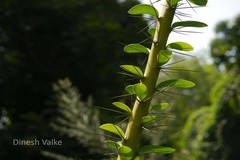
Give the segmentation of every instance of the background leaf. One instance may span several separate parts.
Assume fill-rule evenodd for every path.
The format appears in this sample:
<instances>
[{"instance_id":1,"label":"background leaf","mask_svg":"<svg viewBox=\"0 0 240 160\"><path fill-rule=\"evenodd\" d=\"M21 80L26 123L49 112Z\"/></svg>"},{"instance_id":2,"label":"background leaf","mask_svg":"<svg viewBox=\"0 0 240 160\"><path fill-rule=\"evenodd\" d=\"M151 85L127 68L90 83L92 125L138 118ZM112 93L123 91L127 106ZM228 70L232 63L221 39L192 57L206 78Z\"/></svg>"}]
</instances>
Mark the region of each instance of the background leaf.
<instances>
[{"instance_id":1,"label":"background leaf","mask_svg":"<svg viewBox=\"0 0 240 160\"><path fill-rule=\"evenodd\" d=\"M158 18L159 16L159 14L156 8L151 5L147 4L141 4L137 5L131 8L128 12L128 13L133 15L144 14L148 14Z\"/></svg>"}]
</instances>

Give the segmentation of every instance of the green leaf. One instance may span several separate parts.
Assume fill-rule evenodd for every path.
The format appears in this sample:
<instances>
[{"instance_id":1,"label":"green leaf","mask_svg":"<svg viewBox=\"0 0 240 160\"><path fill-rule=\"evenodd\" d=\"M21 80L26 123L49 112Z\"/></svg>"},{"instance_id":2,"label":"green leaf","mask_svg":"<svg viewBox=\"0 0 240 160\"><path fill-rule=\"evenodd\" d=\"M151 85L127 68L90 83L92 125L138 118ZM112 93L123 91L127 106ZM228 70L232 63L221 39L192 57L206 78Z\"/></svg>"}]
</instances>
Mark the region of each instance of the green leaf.
<instances>
[{"instance_id":1,"label":"green leaf","mask_svg":"<svg viewBox=\"0 0 240 160\"><path fill-rule=\"evenodd\" d=\"M122 138L124 137L124 133L121 128L116 125L109 123L105 124L104 124L99 127L99 128L104 130L115 134Z\"/></svg>"},{"instance_id":2,"label":"green leaf","mask_svg":"<svg viewBox=\"0 0 240 160\"><path fill-rule=\"evenodd\" d=\"M180 0L170 0L170 5L172 6L176 6L179 1L182 1Z\"/></svg>"},{"instance_id":3,"label":"green leaf","mask_svg":"<svg viewBox=\"0 0 240 160\"><path fill-rule=\"evenodd\" d=\"M177 22L173 23L172 28L181 27L205 27L208 25L202 22L196 21L180 21L182 22Z\"/></svg>"},{"instance_id":4,"label":"green leaf","mask_svg":"<svg viewBox=\"0 0 240 160\"><path fill-rule=\"evenodd\" d=\"M132 149L126 146L123 146L119 148L118 153L121 157L121 160L131 160L131 159L133 155Z\"/></svg>"},{"instance_id":5,"label":"green leaf","mask_svg":"<svg viewBox=\"0 0 240 160\"><path fill-rule=\"evenodd\" d=\"M163 110L169 107L169 104L167 103L161 103L156 105L150 106L149 111L153 110L157 110L158 111Z\"/></svg>"},{"instance_id":6,"label":"green leaf","mask_svg":"<svg viewBox=\"0 0 240 160\"><path fill-rule=\"evenodd\" d=\"M153 16L157 18L159 17L159 14L156 8L151 5L147 4L139 4L137 5L132 7L128 12L128 13L133 15L144 14L148 14Z\"/></svg>"},{"instance_id":7,"label":"green leaf","mask_svg":"<svg viewBox=\"0 0 240 160\"><path fill-rule=\"evenodd\" d=\"M133 160L144 160L144 157L142 156L138 156Z\"/></svg>"},{"instance_id":8,"label":"green leaf","mask_svg":"<svg viewBox=\"0 0 240 160\"><path fill-rule=\"evenodd\" d=\"M154 36L156 31L156 28L150 28L148 31L148 33L152 36Z\"/></svg>"},{"instance_id":9,"label":"green leaf","mask_svg":"<svg viewBox=\"0 0 240 160\"><path fill-rule=\"evenodd\" d=\"M196 5L202 6L206 6L206 5L208 2L208 0L187 0L190 2Z\"/></svg>"},{"instance_id":10,"label":"green leaf","mask_svg":"<svg viewBox=\"0 0 240 160\"><path fill-rule=\"evenodd\" d=\"M127 72L128 72L134 75L139 77L143 77L143 73L140 68L136 67L138 66L128 65L121 65L120 67Z\"/></svg>"},{"instance_id":11,"label":"green leaf","mask_svg":"<svg viewBox=\"0 0 240 160\"><path fill-rule=\"evenodd\" d=\"M130 45L126 45L124 48L124 51L128 53L142 53L149 54L149 49L142 45L138 44L128 44Z\"/></svg>"},{"instance_id":12,"label":"green leaf","mask_svg":"<svg viewBox=\"0 0 240 160\"><path fill-rule=\"evenodd\" d=\"M127 113L131 113L131 109L125 104L121 102L113 102L113 105L119 108L120 109L121 109L127 112Z\"/></svg>"},{"instance_id":13,"label":"green leaf","mask_svg":"<svg viewBox=\"0 0 240 160\"><path fill-rule=\"evenodd\" d=\"M169 48L174 49L182 51L192 51L193 49L193 48L190 44L183 42L174 42L169 44L168 43L167 48Z\"/></svg>"},{"instance_id":14,"label":"green leaf","mask_svg":"<svg viewBox=\"0 0 240 160\"><path fill-rule=\"evenodd\" d=\"M144 153L154 153L163 154L167 154L171 153L175 151L175 149L169 147L159 146L151 145L147 145L145 146L144 146L140 148L139 147L139 152Z\"/></svg>"},{"instance_id":15,"label":"green leaf","mask_svg":"<svg viewBox=\"0 0 240 160\"><path fill-rule=\"evenodd\" d=\"M191 88L195 86L195 83L187 80L181 79L173 79L171 80L167 80L162 82L157 85L157 89L158 89L170 86L178 88Z\"/></svg>"},{"instance_id":16,"label":"green leaf","mask_svg":"<svg viewBox=\"0 0 240 160\"><path fill-rule=\"evenodd\" d=\"M148 91L146 86L142 83L138 83L133 85L129 85L124 89L130 94L136 94L140 100L144 100L144 99L146 96Z\"/></svg>"},{"instance_id":17,"label":"green leaf","mask_svg":"<svg viewBox=\"0 0 240 160\"><path fill-rule=\"evenodd\" d=\"M143 125L148 123L152 123L150 122L155 121L161 118L163 116L144 116L142 119L142 121Z\"/></svg>"},{"instance_id":18,"label":"green leaf","mask_svg":"<svg viewBox=\"0 0 240 160\"><path fill-rule=\"evenodd\" d=\"M168 50L161 50L159 54L158 55L158 61L160 66L164 65L165 64L170 60L172 56L172 52Z\"/></svg>"},{"instance_id":19,"label":"green leaf","mask_svg":"<svg viewBox=\"0 0 240 160\"><path fill-rule=\"evenodd\" d=\"M121 145L117 142L110 140L106 140L105 142L109 147L114 148L119 148L120 146Z\"/></svg>"}]
</instances>

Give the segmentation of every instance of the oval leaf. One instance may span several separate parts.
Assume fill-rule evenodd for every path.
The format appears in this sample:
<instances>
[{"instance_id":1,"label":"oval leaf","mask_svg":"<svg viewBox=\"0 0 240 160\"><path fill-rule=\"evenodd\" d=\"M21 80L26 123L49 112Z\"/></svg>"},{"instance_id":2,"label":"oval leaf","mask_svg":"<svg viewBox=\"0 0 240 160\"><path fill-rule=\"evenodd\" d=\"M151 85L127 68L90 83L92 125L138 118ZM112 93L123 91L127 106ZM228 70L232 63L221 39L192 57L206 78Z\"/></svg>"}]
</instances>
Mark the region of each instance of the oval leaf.
<instances>
[{"instance_id":1,"label":"oval leaf","mask_svg":"<svg viewBox=\"0 0 240 160\"><path fill-rule=\"evenodd\" d=\"M158 55L158 61L160 66L164 65L165 64L170 60L172 56L172 52L168 50L161 50L159 54Z\"/></svg>"},{"instance_id":2,"label":"oval leaf","mask_svg":"<svg viewBox=\"0 0 240 160\"><path fill-rule=\"evenodd\" d=\"M176 49L176 50L185 51L192 51L193 49L193 48L190 44L183 42L173 42L175 43L171 43L167 45L167 48Z\"/></svg>"},{"instance_id":3,"label":"oval leaf","mask_svg":"<svg viewBox=\"0 0 240 160\"><path fill-rule=\"evenodd\" d=\"M172 86L178 88L191 88L195 86L195 83L187 80L181 79L174 79L170 80L167 80L162 82L157 85L157 89L163 88L165 87Z\"/></svg>"},{"instance_id":4,"label":"oval leaf","mask_svg":"<svg viewBox=\"0 0 240 160\"><path fill-rule=\"evenodd\" d=\"M142 119L143 126L144 125L148 123L152 123L150 122L155 121L161 118L163 116L144 116Z\"/></svg>"},{"instance_id":5,"label":"oval leaf","mask_svg":"<svg viewBox=\"0 0 240 160\"><path fill-rule=\"evenodd\" d=\"M128 53L142 53L149 54L149 49L142 45L138 44L130 44L124 47L124 51Z\"/></svg>"},{"instance_id":6,"label":"oval leaf","mask_svg":"<svg viewBox=\"0 0 240 160\"><path fill-rule=\"evenodd\" d=\"M99 128L104 130L115 134L122 138L124 137L124 133L121 128L116 125L109 123L105 124L104 124L99 127Z\"/></svg>"},{"instance_id":7,"label":"oval leaf","mask_svg":"<svg viewBox=\"0 0 240 160\"><path fill-rule=\"evenodd\" d=\"M156 28L150 28L148 31L148 33L152 36L154 36L156 31Z\"/></svg>"},{"instance_id":8,"label":"oval leaf","mask_svg":"<svg viewBox=\"0 0 240 160\"><path fill-rule=\"evenodd\" d=\"M125 104L121 102L113 102L113 105L119 108L120 109L121 109L127 112L127 113L131 113L131 109Z\"/></svg>"},{"instance_id":9,"label":"oval leaf","mask_svg":"<svg viewBox=\"0 0 240 160\"><path fill-rule=\"evenodd\" d=\"M149 111L154 110L158 111L163 110L169 107L169 104L167 103L161 103L156 105L150 106Z\"/></svg>"},{"instance_id":10,"label":"oval leaf","mask_svg":"<svg viewBox=\"0 0 240 160\"><path fill-rule=\"evenodd\" d=\"M171 153L175 151L175 149L168 147L161 146L147 145L148 146L144 146L140 148L139 147L139 152L144 153L154 153L163 154L167 154Z\"/></svg>"},{"instance_id":11,"label":"oval leaf","mask_svg":"<svg viewBox=\"0 0 240 160\"><path fill-rule=\"evenodd\" d=\"M110 140L106 140L105 142L109 147L114 148L119 148L120 146L121 145L117 142Z\"/></svg>"},{"instance_id":12,"label":"oval leaf","mask_svg":"<svg viewBox=\"0 0 240 160\"><path fill-rule=\"evenodd\" d=\"M146 86L142 83L138 83L133 85L128 85L125 89L128 93L132 95L135 94L137 95L140 100L144 100L144 99L146 96L148 91Z\"/></svg>"},{"instance_id":13,"label":"oval leaf","mask_svg":"<svg viewBox=\"0 0 240 160\"><path fill-rule=\"evenodd\" d=\"M118 153L121 157L122 160L131 160L131 159L133 155L132 149L126 146L123 146L119 148Z\"/></svg>"},{"instance_id":14,"label":"oval leaf","mask_svg":"<svg viewBox=\"0 0 240 160\"><path fill-rule=\"evenodd\" d=\"M206 6L206 5L208 2L208 0L187 0L190 2L196 5L202 6Z\"/></svg>"},{"instance_id":15,"label":"oval leaf","mask_svg":"<svg viewBox=\"0 0 240 160\"><path fill-rule=\"evenodd\" d=\"M175 22L172 26L172 28L181 27L207 27L207 24L203 23L204 22L194 21L183 21L179 22Z\"/></svg>"},{"instance_id":16,"label":"oval leaf","mask_svg":"<svg viewBox=\"0 0 240 160\"><path fill-rule=\"evenodd\" d=\"M144 14L148 14L158 18L159 16L159 14L156 8L151 5L147 4L139 4L137 5L132 7L128 12L128 13L133 15Z\"/></svg>"},{"instance_id":17,"label":"oval leaf","mask_svg":"<svg viewBox=\"0 0 240 160\"><path fill-rule=\"evenodd\" d=\"M134 89L136 94L139 98L141 100L143 100L147 95L147 88L143 83L139 83L134 85Z\"/></svg>"},{"instance_id":18,"label":"oval leaf","mask_svg":"<svg viewBox=\"0 0 240 160\"><path fill-rule=\"evenodd\" d=\"M134 75L139 77L143 77L143 73L140 68L136 67L138 66L128 65L121 65L120 67L127 72L128 72Z\"/></svg>"}]
</instances>

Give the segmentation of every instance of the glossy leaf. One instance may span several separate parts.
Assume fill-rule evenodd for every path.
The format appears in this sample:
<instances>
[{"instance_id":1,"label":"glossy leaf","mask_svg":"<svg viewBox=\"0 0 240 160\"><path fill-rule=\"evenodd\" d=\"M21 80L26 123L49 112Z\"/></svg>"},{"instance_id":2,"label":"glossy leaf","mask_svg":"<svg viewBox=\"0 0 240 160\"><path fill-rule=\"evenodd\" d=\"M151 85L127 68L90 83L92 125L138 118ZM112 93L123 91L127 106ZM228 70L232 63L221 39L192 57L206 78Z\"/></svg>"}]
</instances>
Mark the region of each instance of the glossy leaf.
<instances>
[{"instance_id":1,"label":"glossy leaf","mask_svg":"<svg viewBox=\"0 0 240 160\"><path fill-rule=\"evenodd\" d=\"M128 72L134 75L139 77L143 77L143 73L140 68L136 67L138 66L128 65L121 65L120 67L127 72Z\"/></svg>"},{"instance_id":2,"label":"glossy leaf","mask_svg":"<svg viewBox=\"0 0 240 160\"><path fill-rule=\"evenodd\" d=\"M120 109L121 109L128 113L131 113L131 109L125 104L121 102L114 102L113 105L119 108Z\"/></svg>"},{"instance_id":3,"label":"glossy leaf","mask_svg":"<svg viewBox=\"0 0 240 160\"><path fill-rule=\"evenodd\" d=\"M193 48L190 44L183 42L174 42L169 44L168 43L167 48L169 48L174 49L182 51L192 51L193 49Z\"/></svg>"},{"instance_id":4,"label":"glossy leaf","mask_svg":"<svg viewBox=\"0 0 240 160\"><path fill-rule=\"evenodd\" d=\"M150 122L155 121L161 118L163 116L144 116L142 119L142 121L143 125L148 123L152 123Z\"/></svg>"},{"instance_id":5,"label":"glossy leaf","mask_svg":"<svg viewBox=\"0 0 240 160\"><path fill-rule=\"evenodd\" d=\"M131 160L131 159L133 155L132 149L126 146L123 146L119 148L118 153L121 157L121 160Z\"/></svg>"},{"instance_id":6,"label":"glossy leaf","mask_svg":"<svg viewBox=\"0 0 240 160\"><path fill-rule=\"evenodd\" d=\"M104 130L115 134L122 138L124 137L124 133L121 128L116 125L109 123L105 124L104 124L99 127L100 128Z\"/></svg>"},{"instance_id":7,"label":"glossy leaf","mask_svg":"<svg viewBox=\"0 0 240 160\"><path fill-rule=\"evenodd\" d=\"M172 28L181 27L205 27L208 25L202 22L196 21L180 21L182 22L177 22L173 23Z\"/></svg>"},{"instance_id":8,"label":"glossy leaf","mask_svg":"<svg viewBox=\"0 0 240 160\"><path fill-rule=\"evenodd\" d=\"M150 28L148 31L148 33L152 36L154 36L156 31L156 29L154 28Z\"/></svg>"},{"instance_id":9,"label":"glossy leaf","mask_svg":"<svg viewBox=\"0 0 240 160\"><path fill-rule=\"evenodd\" d=\"M158 61L160 66L164 65L165 64L170 60L172 56L172 52L168 50L161 50L158 56Z\"/></svg>"},{"instance_id":10,"label":"glossy leaf","mask_svg":"<svg viewBox=\"0 0 240 160\"><path fill-rule=\"evenodd\" d=\"M167 154L171 153L175 151L175 149L168 147L160 146L150 145L146 145L148 146L144 146L140 148L139 147L139 152L144 153L154 153L163 154Z\"/></svg>"},{"instance_id":11,"label":"glossy leaf","mask_svg":"<svg viewBox=\"0 0 240 160\"><path fill-rule=\"evenodd\" d=\"M120 146L121 145L117 142L110 140L106 140L105 142L109 147L114 148L119 148Z\"/></svg>"},{"instance_id":12,"label":"glossy leaf","mask_svg":"<svg viewBox=\"0 0 240 160\"><path fill-rule=\"evenodd\" d=\"M128 44L130 45L126 45L124 48L124 51L128 53L142 53L149 54L149 49L142 45L138 44Z\"/></svg>"},{"instance_id":13,"label":"glossy leaf","mask_svg":"<svg viewBox=\"0 0 240 160\"><path fill-rule=\"evenodd\" d=\"M206 5L208 2L208 0L187 0L190 2L196 5L202 6L206 6Z\"/></svg>"},{"instance_id":14,"label":"glossy leaf","mask_svg":"<svg viewBox=\"0 0 240 160\"><path fill-rule=\"evenodd\" d=\"M137 5L132 7L128 12L128 13L133 15L144 14L148 14L158 18L159 16L159 14L156 8L151 5L147 4L139 4Z\"/></svg>"},{"instance_id":15,"label":"glossy leaf","mask_svg":"<svg viewBox=\"0 0 240 160\"><path fill-rule=\"evenodd\" d=\"M173 79L171 80L167 80L162 82L157 85L157 89L168 87L170 86L178 88L191 88L195 86L195 83L187 80L181 79Z\"/></svg>"},{"instance_id":16,"label":"glossy leaf","mask_svg":"<svg viewBox=\"0 0 240 160\"><path fill-rule=\"evenodd\" d=\"M167 103L161 103L156 105L150 106L149 110L152 111L150 110L154 110L158 111L163 110L169 107L169 104Z\"/></svg>"},{"instance_id":17,"label":"glossy leaf","mask_svg":"<svg viewBox=\"0 0 240 160\"><path fill-rule=\"evenodd\" d=\"M136 94L140 100L144 100L145 96L146 98L147 92L147 87L142 83L138 83L136 84L127 86L125 89L129 94Z\"/></svg>"}]
</instances>

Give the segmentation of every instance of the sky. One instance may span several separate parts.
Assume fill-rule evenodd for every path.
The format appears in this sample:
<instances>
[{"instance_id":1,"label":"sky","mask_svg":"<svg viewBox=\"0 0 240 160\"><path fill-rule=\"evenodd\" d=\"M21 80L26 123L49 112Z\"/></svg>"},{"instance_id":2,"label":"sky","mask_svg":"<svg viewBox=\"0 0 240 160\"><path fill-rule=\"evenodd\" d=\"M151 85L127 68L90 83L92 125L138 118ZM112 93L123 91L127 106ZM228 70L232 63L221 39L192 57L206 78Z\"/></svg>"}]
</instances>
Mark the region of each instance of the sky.
<instances>
[{"instance_id":1,"label":"sky","mask_svg":"<svg viewBox=\"0 0 240 160\"><path fill-rule=\"evenodd\" d=\"M192 18L182 18L185 20L194 20L203 22L209 25L207 27L198 31L202 32L201 33L197 33L185 35L182 35L174 33L170 35L170 39L169 40L170 42L177 41L183 41L188 43L192 45L195 49L195 51L207 50L209 49L209 45L211 41L214 37L214 29L217 23L224 20L231 20L239 14L240 16L240 0L208 0L208 3L206 7L198 8L195 9L196 13L191 9L187 9L181 10L182 12L191 14ZM149 4L149 0L142 0L143 3ZM155 4L159 6L160 6L161 2L157 3ZM176 17L174 21L179 21ZM162 7L158 8L156 5L155 7L159 9ZM154 0L152 0L153 3Z\"/></svg>"}]
</instances>

